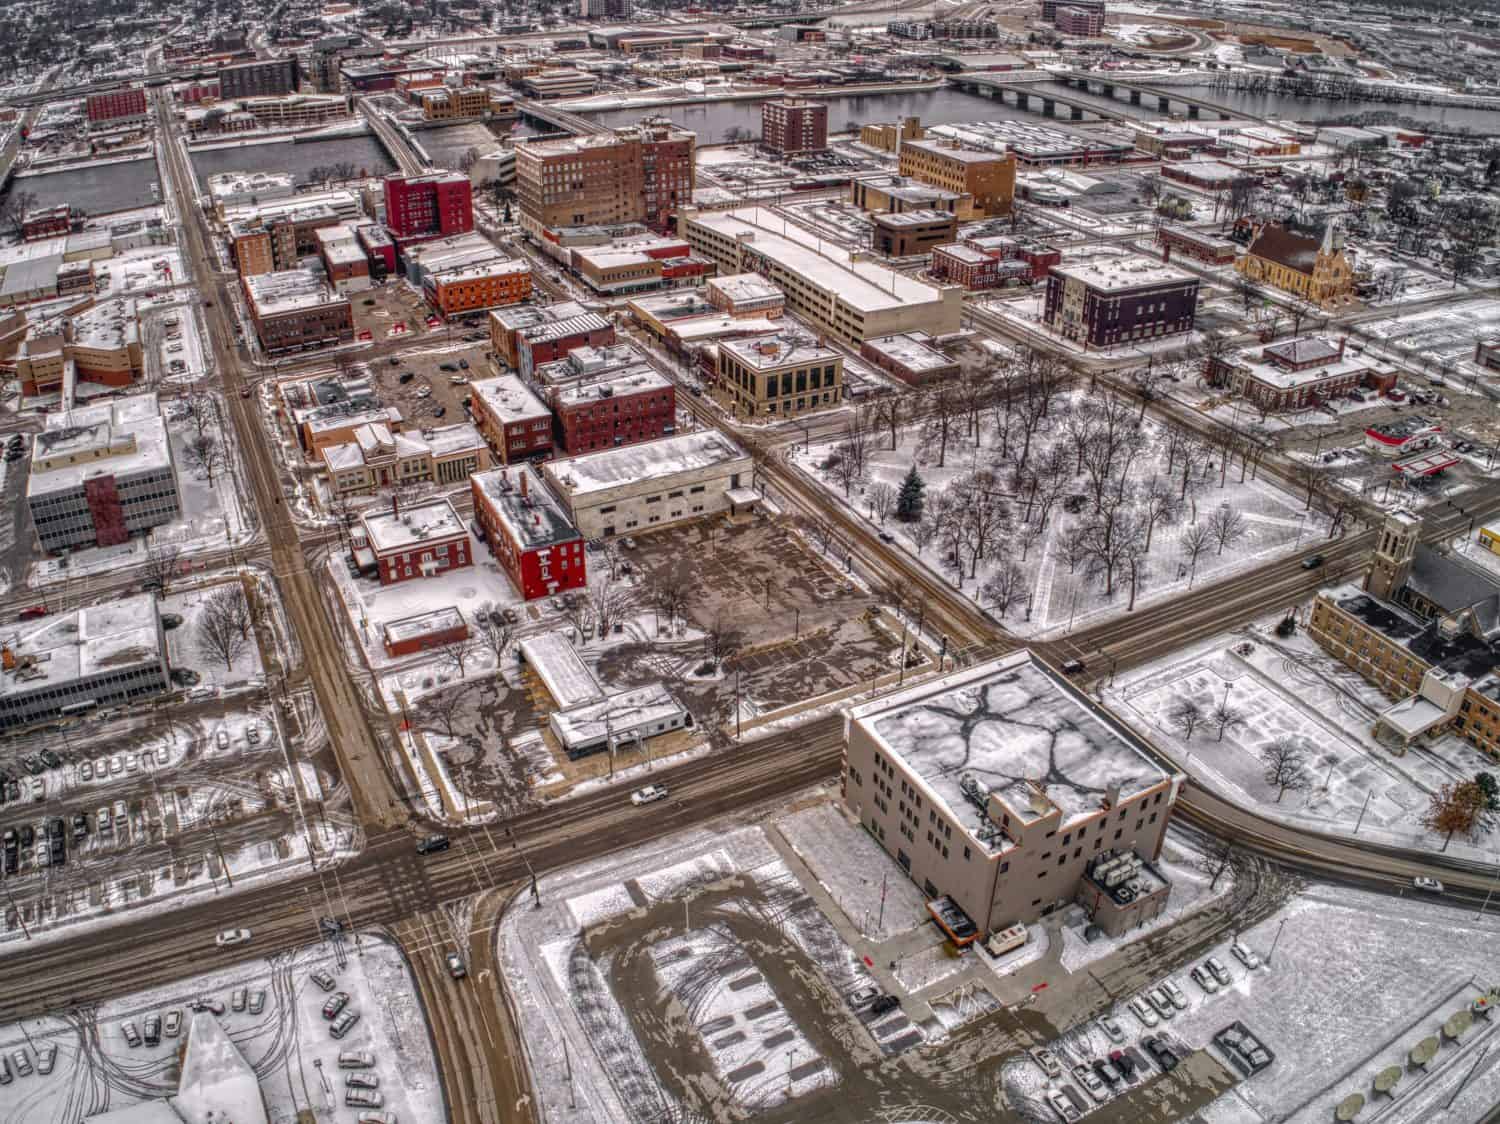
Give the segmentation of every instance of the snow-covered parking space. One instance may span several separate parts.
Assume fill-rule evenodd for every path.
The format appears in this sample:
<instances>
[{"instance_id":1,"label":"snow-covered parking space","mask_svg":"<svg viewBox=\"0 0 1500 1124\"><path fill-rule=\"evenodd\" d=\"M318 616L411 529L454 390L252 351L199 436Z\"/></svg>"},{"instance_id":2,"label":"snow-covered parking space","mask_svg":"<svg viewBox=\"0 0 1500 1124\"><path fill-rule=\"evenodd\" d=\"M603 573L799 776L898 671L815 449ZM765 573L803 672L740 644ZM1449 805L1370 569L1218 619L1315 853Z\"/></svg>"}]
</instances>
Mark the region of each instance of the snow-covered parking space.
<instances>
[{"instance_id":1,"label":"snow-covered parking space","mask_svg":"<svg viewBox=\"0 0 1500 1124\"><path fill-rule=\"evenodd\" d=\"M232 1107L258 1096L267 1119L283 1124L307 1110L321 1120L353 1122L357 1111L344 1105L345 1076L355 1070L339 1068L340 1052L372 1053L374 1065L358 1071L375 1077L384 1108L403 1124L434 1124L446 1118L441 1088L414 985L399 949L379 937L362 933L358 955L351 945L342 961L326 943L197 975L122 999L0 1028L0 1048L15 1074L18 1053L33 1066L46 1055L54 1058L51 1072L15 1076L0 1104L0 1124L72 1124L83 1116L180 1094L227 1112L223 1121L239 1120ZM223 1014L204 1012L196 1017L215 1021L235 1047L210 1068L194 1062L194 1011L188 1006L201 998L218 1005ZM326 972L360 1018L342 1039L333 1039L321 1010L331 995L310 978L315 971ZM159 1043L145 1042L154 1025L160 1028Z\"/></svg>"}]
</instances>

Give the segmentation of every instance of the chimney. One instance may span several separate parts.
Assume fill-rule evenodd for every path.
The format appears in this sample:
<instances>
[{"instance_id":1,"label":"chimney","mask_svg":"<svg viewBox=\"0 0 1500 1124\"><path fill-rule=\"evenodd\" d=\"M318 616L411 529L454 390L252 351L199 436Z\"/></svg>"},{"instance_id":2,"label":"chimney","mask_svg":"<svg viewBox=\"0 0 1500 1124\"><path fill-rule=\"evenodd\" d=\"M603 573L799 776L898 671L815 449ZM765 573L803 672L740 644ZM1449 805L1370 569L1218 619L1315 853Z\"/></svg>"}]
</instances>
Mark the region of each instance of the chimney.
<instances>
[{"instance_id":1,"label":"chimney","mask_svg":"<svg viewBox=\"0 0 1500 1124\"><path fill-rule=\"evenodd\" d=\"M520 490L523 501L529 501L528 473L523 468L518 474L520 477Z\"/></svg>"},{"instance_id":2,"label":"chimney","mask_svg":"<svg viewBox=\"0 0 1500 1124\"><path fill-rule=\"evenodd\" d=\"M1170 243L1164 243L1162 249L1162 263L1169 263L1171 255L1171 247Z\"/></svg>"},{"instance_id":3,"label":"chimney","mask_svg":"<svg viewBox=\"0 0 1500 1124\"><path fill-rule=\"evenodd\" d=\"M391 497L392 507L392 516L398 519L400 514L399 509L399 498L394 492Z\"/></svg>"},{"instance_id":4,"label":"chimney","mask_svg":"<svg viewBox=\"0 0 1500 1124\"><path fill-rule=\"evenodd\" d=\"M1104 809L1111 809L1115 807L1119 804L1122 784L1118 781L1112 781L1107 786L1103 804Z\"/></svg>"},{"instance_id":5,"label":"chimney","mask_svg":"<svg viewBox=\"0 0 1500 1124\"><path fill-rule=\"evenodd\" d=\"M1343 358L1348 337L1346 336L1341 336L1339 342L1338 354L1339 360Z\"/></svg>"}]
</instances>

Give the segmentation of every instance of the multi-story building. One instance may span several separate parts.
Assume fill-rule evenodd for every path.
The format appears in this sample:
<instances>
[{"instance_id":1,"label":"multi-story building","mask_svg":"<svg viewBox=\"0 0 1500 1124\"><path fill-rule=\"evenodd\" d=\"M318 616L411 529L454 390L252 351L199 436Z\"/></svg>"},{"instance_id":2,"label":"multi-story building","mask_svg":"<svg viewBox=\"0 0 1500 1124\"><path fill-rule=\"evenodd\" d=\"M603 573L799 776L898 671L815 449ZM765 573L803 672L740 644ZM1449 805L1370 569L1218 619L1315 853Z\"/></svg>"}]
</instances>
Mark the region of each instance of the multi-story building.
<instances>
[{"instance_id":1,"label":"multi-story building","mask_svg":"<svg viewBox=\"0 0 1500 1124\"><path fill-rule=\"evenodd\" d=\"M295 176L289 172L227 172L208 176L206 184L216 215L223 220L227 208L268 203L291 198L296 193Z\"/></svg>"},{"instance_id":2,"label":"multi-story building","mask_svg":"<svg viewBox=\"0 0 1500 1124\"><path fill-rule=\"evenodd\" d=\"M1476 340L1473 361L1475 365L1488 370L1500 370L1500 340L1493 339L1489 340Z\"/></svg>"},{"instance_id":3,"label":"multi-story building","mask_svg":"<svg viewBox=\"0 0 1500 1124\"><path fill-rule=\"evenodd\" d=\"M629 0L579 0L578 14L581 18L602 20L625 19L629 14Z\"/></svg>"},{"instance_id":4,"label":"multi-story building","mask_svg":"<svg viewBox=\"0 0 1500 1124\"><path fill-rule=\"evenodd\" d=\"M1238 247L1233 241L1187 228L1163 224L1156 229L1156 243L1163 247L1167 254L1180 253L1205 263L1215 265L1232 264L1237 257Z\"/></svg>"},{"instance_id":5,"label":"multi-story building","mask_svg":"<svg viewBox=\"0 0 1500 1124\"><path fill-rule=\"evenodd\" d=\"M221 98L228 99L267 96L293 93L297 90L298 68L296 58L289 56L284 58L256 60L221 67L218 73Z\"/></svg>"},{"instance_id":6,"label":"multi-story building","mask_svg":"<svg viewBox=\"0 0 1500 1124\"><path fill-rule=\"evenodd\" d=\"M845 251L783 221L779 215L755 207L721 212L684 212L684 234L696 252L715 260L720 274L756 272L783 291L787 310L844 343L858 346L864 339L922 329L936 335L956 331L960 325L963 293L957 286L938 288L877 264L867 253Z\"/></svg>"},{"instance_id":7,"label":"multi-story building","mask_svg":"<svg viewBox=\"0 0 1500 1124\"><path fill-rule=\"evenodd\" d=\"M598 134L559 139L524 141L517 144L517 189L525 229L543 238L546 232L565 227L642 222L657 230L666 230L675 211L690 202L695 184L695 134L664 119L647 119L638 124Z\"/></svg>"},{"instance_id":8,"label":"multi-story building","mask_svg":"<svg viewBox=\"0 0 1500 1124\"><path fill-rule=\"evenodd\" d=\"M1194 276L1171 266L1136 256L1052 267L1048 275L1043 319L1056 333L1091 347L1106 347L1128 342L1190 332L1194 327L1199 280Z\"/></svg>"},{"instance_id":9,"label":"multi-story building","mask_svg":"<svg viewBox=\"0 0 1500 1124\"><path fill-rule=\"evenodd\" d=\"M1041 14L1041 20L1045 23L1054 24L1057 16L1058 9L1062 7L1071 7L1086 11L1096 11L1102 19L1105 11L1105 0L1041 0L1042 7Z\"/></svg>"},{"instance_id":10,"label":"multi-story building","mask_svg":"<svg viewBox=\"0 0 1500 1124\"><path fill-rule=\"evenodd\" d=\"M843 392L843 357L840 352L817 344L813 339L798 332L720 342L719 347L719 386L736 417L778 419L841 405Z\"/></svg>"},{"instance_id":11,"label":"multi-story building","mask_svg":"<svg viewBox=\"0 0 1500 1124\"><path fill-rule=\"evenodd\" d=\"M565 357L573 348L606 346L615 342L615 333L612 323L597 313L586 313L570 319L544 322L517 330L515 344L517 359L516 367L523 374L528 374L543 364Z\"/></svg>"},{"instance_id":12,"label":"multi-story building","mask_svg":"<svg viewBox=\"0 0 1500 1124\"><path fill-rule=\"evenodd\" d=\"M388 175L384 181L386 224L397 245L473 231L472 186L467 176L454 172L438 172L420 176Z\"/></svg>"},{"instance_id":13,"label":"multi-story building","mask_svg":"<svg viewBox=\"0 0 1500 1124\"><path fill-rule=\"evenodd\" d=\"M1015 190L1016 156L1012 153L981 152L963 148L957 141L929 139L904 141L899 150L899 173L927 184L972 198L973 215L960 215L961 218L1008 215L1012 208Z\"/></svg>"},{"instance_id":14,"label":"multi-story building","mask_svg":"<svg viewBox=\"0 0 1500 1124\"><path fill-rule=\"evenodd\" d=\"M951 212L931 210L912 210L899 213L876 214L872 216L872 244L875 251L885 256L902 257L930 254L935 247L954 241L957 231L957 218Z\"/></svg>"},{"instance_id":15,"label":"multi-story building","mask_svg":"<svg viewBox=\"0 0 1500 1124\"><path fill-rule=\"evenodd\" d=\"M519 366L519 358L516 347L518 334L521 329L574 318L585 313L582 305L569 301L561 301L547 306L529 306L504 308L490 312L488 320L491 347L499 363L513 369Z\"/></svg>"},{"instance_id":16,"label":"multi-story building","mask_svg":"<svg viewBox=\"0 0 1500 1124\"><path fill-rule=\"evenodd\" d=\"M993 153L1006 153L1013 156L1017 167L1035 170L1116 165L1136 155L1133 139L1123 134L1103 131L1093 132L1033 119L1004 119L935 126L928 143L956 142Z\"/></svg>"},{"instance_id":17,"label":"multi-story building","mask_svg":"<svg viewBox=\"0 0 1500 1124\"><path fill-rule=\"evenodd\" d=\"M472 413L476 424L500 464L510 464L544 456L553 449L553 418L551 410L516 374L495 378L475 381L470 385Z\"/></svg>"},{"instance_id":18,"label":"multi-story building","mask_svg":"<svg viewBox=\"0 0 1500 1124\"><path fill-rule=\"evenodd\" d=\"M23 216L21 224L21 232L24 242L37 241L68 234L72 228L72 207L68 204L64 203L43 208L28 209Z\"/></svg>"},{"instance_id":19,"label":"multi-story building","mask_svg":"<svg viewBox=\"0 0 1500 1124\"><path fill-rule=\"evenodd\" d=\"M134 702L171 690L167 645L155 594L149 592L121 597L56 616L9 637L0 649L0 729L8 729L94 708Z\"/></svg>"},{"instance_id":20,"label":"multi-story building","mask_svg":"<svg viewBox=\"0 0 1500 1124\"><path fill-rule=\"evenodd\" d=\"M523 93L538 100L585 96L594 92L600 83L597 75L571 67L551 67L538 70L520 79L518 83Z\"/></svg>"},{"instance_id":21,"label":"multi-story building","mask_svg":"<svg viewBox=\"0 0 1500 1124\"><path fill-rule=\"evenodd\" d=\"M703 294L708 304L735 319L752 318L778 318L784 313L785 297L781 290L757 273L742 273L729 276L709 278L704 287Z\"/></svg>"},{"instance_id":22,"label":"multi-story building","mask_svg":"<svg viewBox=\"0 0 1500 1124\"><path fill-rule=\"evenodd\" d=\"M60 392L71 366L74 381L116 388L128 387L144 375L144 354L135 300L117 297L72 315L50 316L28 325L14 356L15 373L24 395L32 397Z\"/></svg>"},{"instance_id":23,"label":"multi-story building","mask_svg":"<svg viewBox=\"0 0 1500 1124\"><path fill-rule=\"evenodd\" d=\"M954 214L973 212L972 200L969 196L924 184L918 183L899 175L882 174L850 180L850 201L861 209L877 212L903 213L909 211L942 211Z\"/></svg>"},{"instance_id":24,"label":"multi-story building","mask_svg":"<svg viewBox=\"0 0 1500 1124\"><path fill-rule=\"evenodd\" d=\"M294 269L242 277L242 283L250 313L262 348L270 355L353 341L354 333L351 304L347 298L334 292L319 273L306 269Z\"/></svg>"},{"instance_id":25,"label":"multi-story building","mask_svg":"<svg viewBox=\"0 0 1500 1124\"><path fill-rule=\"evenodd\" d=\"M796 97L787 97L762 102L762 145L784 156L825 152L828 147L828 105L824 102L816 102Z\"/></svg>"},{"instance_id":26,"label":"multi-story building","mask_svg":"<svg viewBox=\"0 0 1500 1124\"><path fill-rule=\"evenodd\" d=\"M1331 220L1320 239L1302 236L1275 224L1266 224L1258 230L1244 254L1235 264L1237 270L1250 280L1265 283L1325 308L1336 306L1352 299L1354 282L1353 256L1344 248L1343 234Z\"/></svg>"},{"instance_id":27,"label":"multi-story building","mask_svg":"<svg viewBox=\"0 0 1500 1124\"><path fill-rule=\"evenodd\" d=\"M491 459L486 441L473 424L463 423L414 432L398 433L377 422L356 425L352 442L323 446L321 452L332 492L341 495L420 483L454 484L490 467Z\"/></svg>"},{"instance_id":28,"label":"multi-story building","mask_svg":"<svg viewBox=\"0 0 1500 1124\"><path fill-rule=\"evenodd\" d=\"M316 234L320 255L329 281L337 292L360 291L369 288L371 281L368 255L360 242L354 226L347 224L318 228Z\"/></svg>"},{"instance_id":29,"label":"multi-story building","mask_svg":"<svg viewBox=\"0 0 1500 1124\"><path fill-rule=\"evenodd\" d=\"M1256 354L1254 349L1232 355L1221 355L1210 358L1205 375L1209 385L1243 396L1267 413L1309 408L1362 386L1385 392L1396 385L1395 370L1380 371L1361 354L1346 354L1347 339L1342 337L1335 343L1321 337L1305 336L1266 345Z\"/></svg>"},{"instance_id":30,"label":"multi-story building","mask_svg":"<svg viewBox=\"0 0 1500 1124\"><path fill-rule=\"evenodd\" d=\"M228 237L238 272L243 276L294 269L302 259L319 255L321 248L318 231L337 226L346 221L334 207L322 203L315 203L307 206L266 209L256 218L231 223L228 227Z\"/></svg>"},{"instance_id":31,"label":"multi-story building","mask_svg":"<svg viewBox=\"0 0 1500 1124\"><path fill-rule=\"evenodd\" d=\"M910 385L922 385L957 376L960 370L960 363L932 347L931 340L925 333L915 332L869 340L862 345L861 356Z\"/></svg>"},{"instance_id":32,"label":"multi-story building","mask_svg":"<svg viewBox=\"0 0 1500 1124\"><path fill-rule=\"evenodd\" d=\"M961 945L1015 924L1033 922L1077 901L1105 933L1117 934L1157 916L1165 907L1171 886L1156 866L1183 776L1136 734L1026 649L859 706L848 713L841 793L847 808L923 891L935 920Z\"/></svg>"},{"instance_id":33,"label":"multi-story building","mask_svg":"<svg viewBox=\"0 0 1500 1124\"><path fill-rule=\"evenodd\" d=\"M126 542L130 536L177 519L182 509L167 431L155 394L140 394L48 415L46 427L36 435L27 486L27 500L39 545L47 553L83 546L112 546Z\"/></svg>"},{"instance_id":34,"label":"multi-story building","mask_svg":"<svg viewBox=\"0 0 1500 1124\"><path fill-rule=\"evenodd\" d=\"M1098 37L1103 34L1104 22L1104 13L1102 5L1098 7L1069 4L1065 6L1058 6L1054 18L1054 27L1063 34L1069 36Z\"/></svg>"},{"instance_id":35,"label":"multi-story building","mask_svg":"<svg viewBox=\"0 0 1500 1124\"><path fill-rule=\"evenodd\" d=\"M395 246L388 233L384 228L375 224L364 224L356 228L357 237L368 258L372 279L380 280L396 272L396 261Z\"/></svg>"},{"instance_id":36,"label":"multi-story building","mask_svg":"<svg viewBox=\"0 0 1500 1124\"><path fill-rule=\"evenodd\" d=\"M445 87L422 93L420 97L424 118L428 120L454 120L472 118L481 118L486 115L490 107L490 92L482 86L461 86L457 87Z\"/></svg>"},{"instance_id":37,"label":"multi-story building","mask_svg":"<svg viewBox=\"0 0 1500 1124\"><path fill-rule=\"evenodd\" d=\"M919 140L925 138L925 131L918 117L906 116L895 122L866 124L860 128L860 142L885 152L896 153L903 142L911 140Z\"/></svg>"},{"instance_id":38,"label":"multi-story building","mask_svg":"<svg viewBox=\"0 0 1500 1124\"><path fill-rule=\"evenodd\" d=\"M148 115L146 92L143 87L133 86L121 89L90 94L85 98L85 110L90 126L100 125L109 127L145 121Z\"/></svg>"},{"instance_id":39,"label":"multi-story building","mask_svg":"<svg viewBox=\"0 0 1500 1124\"><path fill-rule=\"evenodd\" d=\"M629 534L725 512L732 514L753 508L760 496L750 486L753 463L747 453L717 430L698 430L636 445L543 463L542 472L568 511L574 524L586 539Z\"/></svg>"},{"instance_id":40,"label":"multi-story building","mask_svg":"<svg viewBox=\"0 0 1500 1124\"><path fill-rule=\"evenodd\" d=\"M565 453L571 455L635 444L669 435L675 431L675 389L672 383L647 364L596 380L575 382L552 389L550 399L556 417L559 443Z\"/></svg>"},{"instance_id":41,"label":"multi-story building","mask_svg":"<svg viewBox=\"0 0 1500 1124\"><path fill-rule=\"evenodd\" d=\"M238 111L250 115L257 127L268 128L301 129L344 119L351 115L351 102L344 95L322 94L294 94L248 97L238 102ZM234 103L224 103L219 108L233 110Z\"/></svg>"},{"instance_id":42,"label":"multi-story building","mask_svg":"<svg viewBox=\"0 0 1500 1124\"><path fill-rule=\"evenodd\" d=\"M442 317L447 318L518 303L528 298L532 290L532 275L530 266L525 260L513 259L465 265L439 271L426 271L423 280L423 291L426 298Z\"/></svg>"},{"instance_id":43,"label":"multi-story building","mask_svg":"<svg viewBox=\"0 0 1500 1124\"><path fill-rule=\"evenodd\" d=\"M392 496L390 508L360 513L360 526L354 538L352 555L362 572L376 572L382 585L395 584L416 578L425 578L473 565L473 552L465 522L445 497L413 503L402 503L399 497Z\"/></svg>"},{"instance_id":44,"label":"multi-story building","mask_svg":"<svg viewBox=\"0 0 1500 1124\"><path fill-rule=\"evenodd\" d=\"M475 518L493 555L526 601L584 587L587 581L584 539L561 503L529 464L518 464L472 475L471 481Z\"/></svg>"}]
</instances>

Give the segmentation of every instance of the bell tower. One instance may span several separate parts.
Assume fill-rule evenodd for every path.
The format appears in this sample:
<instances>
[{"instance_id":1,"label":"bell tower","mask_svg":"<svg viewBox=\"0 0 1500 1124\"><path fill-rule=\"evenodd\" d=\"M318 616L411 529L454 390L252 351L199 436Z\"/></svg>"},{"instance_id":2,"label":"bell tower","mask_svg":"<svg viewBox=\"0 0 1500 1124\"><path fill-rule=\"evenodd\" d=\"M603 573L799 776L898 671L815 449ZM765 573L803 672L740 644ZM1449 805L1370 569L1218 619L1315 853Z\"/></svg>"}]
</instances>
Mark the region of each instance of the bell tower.
<instances>
[{"instance_id":1,"label":"bell tower","mask_svg":"<svg viewBox=\"0 0 1500 1124\"><path fill-rule=\"evenodd\" d=\"M1365 589L1382 599L1393 600L1409 579L1420 530L1420 520L1410 512L1396 511L1387 516L1382 526L1371 569L1365 579Z\"/></svg>"}]
</instances>

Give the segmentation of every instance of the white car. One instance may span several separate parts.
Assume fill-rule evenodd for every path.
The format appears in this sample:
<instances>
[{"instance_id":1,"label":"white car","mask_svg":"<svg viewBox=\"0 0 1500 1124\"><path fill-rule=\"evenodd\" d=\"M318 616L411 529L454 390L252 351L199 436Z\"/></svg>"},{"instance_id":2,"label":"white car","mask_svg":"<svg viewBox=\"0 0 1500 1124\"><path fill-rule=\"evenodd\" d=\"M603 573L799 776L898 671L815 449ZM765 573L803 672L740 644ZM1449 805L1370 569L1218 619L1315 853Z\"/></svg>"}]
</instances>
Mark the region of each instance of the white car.
<instances>
[{"instance_id":1,"label":"white car","mask_svg":"<svg viewBox=\"0 0 1500 1124\"><path fill-rule=\"evenodd\" d=\"M1206 959L1204 966L1221 986L1229 986L1232 981L1232 977L1226 966L1214 956Z\"/></svg>"},{"instance_id":2,"label":"white car","mask_svg":"<svg viewBox=\"0 0 1500 1124\"><path fill-rule=\"evenodd\" d=\"M1070 1098L1060 1090L1050 1090L1047 1094L1047 1101L1059 1118L1065 1122L1072 1122L1081 1119L1081 1114Z\"/></svg>"},{"instance_id":3,"label":"white car","mask_svg":"<svg viewBox=\"0 0 1500 1124\"><path fill-rule=\"evenodd\" d=\"M1179 1010L1184 1010L1188 1007L1187 997L1180 987L1172 980L1168 979L1163 981L1160 986L1167 996L1173 1006Z\"/></svg>"},{"instance_id":4,"label":"white car","mask_svg":"<svg viewBox=\"0 0 1500 1124\"><path fill-rule=\"evenodd\" d=\"M1061 1064L1053 1053L1044 1047L1036 1047L1030 1051L1032 1058L1043 1071L1048 1078L1054 1078L1060 1076L1062 1072Z\"/></svg>"},{"instance_id":5,"label":"white car","mask_svg":"<svg viewBox=\"0 0 1500 1124\"><path fill-rule=\"evenodd\" d=\"M1099 1075L1087 1064L1078 1064L1073 1067L1071 1072L1076 1081L1097 1101L1102 1102L1108 1099L1109 1093Z\"/></svg>"},{"instance_id":6,"label":"white car","mask_svg":"<svg viewBox=\"0 0 1500 1124\"><path fill-rule=\"evenodd\" d=\"M1220 985L1203 966L1195 966L1189 974L1192 979L1206 994L1215 994L1219 989Z\"/></svg>"},{"instance_id":7,"label":"white car","mask_svg":"<svg viewBox=\"0 0 1500 1124\"><path fill-rule=\"evenodd\" d=\"M1146 992L1145 997L1155 1011L1163 1020L1170 1020L1176 1012L1168 994L1159 986Z\"/></svg>"},{"instance_id":8,"label":"white car","mask_svg":"<svg viewBox=\"0 0 1500 1124\"><path fill-rule=\"evenodd\" d=\"M667 787L660 785L649 785L633 792L630 798L633 805L642 806L667 798L669 794Z\"/></svg>"},{"instance_id":9,"label":"white car","mask_svg":"<svg viewBox=\"0 0 1500 1124\"><path fill-rule=\"evenodd\" d=\"M1413 886L1419 890L1440 894L1444 892L1444 884L1438 879L1426 876L1418 876L1413 879Z\"/></svg>"},{"instance_id":10,"label":"white car","mask_svg":"<svg viewBox=\"0 0 1500 1124\"><path fill-rule=\"evenodd\" d=\"M1254 970L1262 964L1258 954L1239 941L1235 941L1231 946L1231 952L1247 970Z\"/></svg>"},{"instance_id":11,"label":"white car","mask_svg":"<svg viewBox=\"0 0 1500 1124\"><path fill-rule=\"evenodd\" d=\"M1151 1005L1143 998L1138 996L1129 1001L1127 1005L1132 1014L1147 1028L1153 1028L1159 1024L1159 1017Z\"/></svg>"},{"instance_id":12,"label":"white car","mask_svg":"<svg viewBox=\"0 0 1500 1124\"><path fill-rule=\"evenodd\" d=\"M216 946L220 948L231 947L247 943L251 940L252 936L251 930L243 928L224 930L218 934L215 939Z\"/></svg>"},{"instance_id":13,"label":"white car","mask_svg":"<svg viewBox=\"0 0 1500 1124\"><path fill-rule=\"evenodd\" d=\"M1113 1042L1122 1042L1126 1039L1123 1029L1113 1015L1106 1014L1099 1017L1097 1021L1100 1027Z\"/></svg>"}]
</instances>

